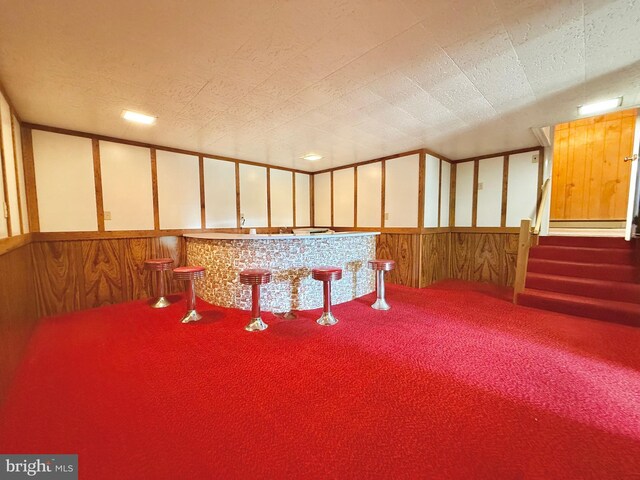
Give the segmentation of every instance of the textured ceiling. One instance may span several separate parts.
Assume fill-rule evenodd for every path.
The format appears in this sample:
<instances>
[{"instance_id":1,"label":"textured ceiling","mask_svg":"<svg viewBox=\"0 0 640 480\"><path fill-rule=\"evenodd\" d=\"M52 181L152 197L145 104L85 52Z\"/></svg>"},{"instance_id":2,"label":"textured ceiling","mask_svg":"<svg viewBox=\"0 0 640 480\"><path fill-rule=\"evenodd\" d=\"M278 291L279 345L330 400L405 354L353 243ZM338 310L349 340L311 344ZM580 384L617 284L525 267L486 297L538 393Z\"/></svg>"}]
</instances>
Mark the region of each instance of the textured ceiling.
<instances>
[{"instance_id":1,"label":"textured ceiling","mask_svg":"<svg viewBox=\"0 0 640 480\"><path fill-rule=\"evenodd\" d=\"M23 120L31 122L309 170L316 170L425 147L454 159L538 144L530 128L575 119L577 105L624 94L624 107L640 104L640 1L427 0L215 0L96 1L76 0L37 1L3 0L0 19L0 78ZM119 116L124 108L158 115L157 125L147 128L126 123ZM298 158L311 151L326 157L313 163Z\"/></svg>"}]
</instances>

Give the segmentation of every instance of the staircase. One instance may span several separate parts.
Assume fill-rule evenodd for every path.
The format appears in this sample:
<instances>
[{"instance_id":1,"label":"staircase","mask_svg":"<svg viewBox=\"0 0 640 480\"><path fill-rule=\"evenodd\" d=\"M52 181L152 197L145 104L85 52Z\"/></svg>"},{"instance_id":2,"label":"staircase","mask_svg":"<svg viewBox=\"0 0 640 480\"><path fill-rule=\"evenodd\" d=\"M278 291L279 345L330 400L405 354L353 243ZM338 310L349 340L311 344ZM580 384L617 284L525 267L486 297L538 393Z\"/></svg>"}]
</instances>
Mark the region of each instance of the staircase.
<instances>
[{"instance_id":1,"label":"staircase","mask_svg":"<svg viewBox=\"0 0 640 480\"><path fill-rule=\"evenodd\" d=\"M526 306L619 323L640 327L640 270L638 260L638 250L630 243L621 238L546 236L539 238L539 245L530 249L524 290L517 297L517 303Z\"/></svg>"}]
</instances>

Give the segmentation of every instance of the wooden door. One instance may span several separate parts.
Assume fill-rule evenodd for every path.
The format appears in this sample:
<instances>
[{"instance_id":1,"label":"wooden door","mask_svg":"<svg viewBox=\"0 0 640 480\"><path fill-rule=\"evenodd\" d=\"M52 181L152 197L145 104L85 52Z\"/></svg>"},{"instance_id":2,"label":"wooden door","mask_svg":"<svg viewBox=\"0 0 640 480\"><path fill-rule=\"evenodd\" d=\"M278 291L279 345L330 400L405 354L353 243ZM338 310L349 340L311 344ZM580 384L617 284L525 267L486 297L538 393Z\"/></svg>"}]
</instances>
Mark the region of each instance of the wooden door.
<instances>
[{"instance_id":1,"label":"wooden door","mask_svg":"<svg viewBox=\"0 0 640 480\"><path fill-rule=\"evenodd\" d=\"M554 133L554 144L552 181L551 220L613 220L622 221L626 218L629 190L630 164L623 159L632 154L633 142L637 111L632 109L556 125Z\"/></svg>"}]
</instances>

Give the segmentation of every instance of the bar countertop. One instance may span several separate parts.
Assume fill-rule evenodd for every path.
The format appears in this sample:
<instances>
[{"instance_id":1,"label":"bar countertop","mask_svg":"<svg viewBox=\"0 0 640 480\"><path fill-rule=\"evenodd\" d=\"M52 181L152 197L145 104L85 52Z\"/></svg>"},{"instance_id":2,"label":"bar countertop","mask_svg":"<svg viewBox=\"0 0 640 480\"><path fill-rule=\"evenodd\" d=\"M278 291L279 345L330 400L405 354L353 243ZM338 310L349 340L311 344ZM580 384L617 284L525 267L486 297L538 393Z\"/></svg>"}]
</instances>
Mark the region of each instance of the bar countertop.
<instances>
[{"instance_id":1,"label":"bar countertop","mask_svg":"<svg viewBox=\"0 0 640 480\"><path fill-rule=\"evenodd\" d=\"M374 232L355 231L351 232L322 233L306 234L250 234L228 233L204 233L184 234L184 237L208 240L278 240L301 239L327 239L345 237L351 237L364 236L379 235L381 232Z\"/></svg>"}]
</instances>

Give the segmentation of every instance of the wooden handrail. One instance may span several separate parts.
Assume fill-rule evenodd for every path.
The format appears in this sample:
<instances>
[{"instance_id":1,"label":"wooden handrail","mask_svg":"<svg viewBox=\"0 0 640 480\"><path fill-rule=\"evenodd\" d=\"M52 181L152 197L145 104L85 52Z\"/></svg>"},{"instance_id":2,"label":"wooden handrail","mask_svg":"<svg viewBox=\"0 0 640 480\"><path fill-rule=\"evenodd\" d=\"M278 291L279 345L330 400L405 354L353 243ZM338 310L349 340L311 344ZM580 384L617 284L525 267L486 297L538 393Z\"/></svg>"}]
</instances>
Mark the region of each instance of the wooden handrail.
<instances>
[{"instance_id":1,"label":"wooden handrail","mask_svg":"<svg viewBox=\"0 0 640 480\"><path fill-rule=\"evenodd\" d=\"M547 179L544 183L542 187L541 196L541 200L537 211L536 218L535 226L533 232L536 236L540 232L543 213L547 200L549 196L550 184L550 179Z\"/></svg>"},{"instance_id":2,"label":"wooden handrail","mask_svg":"<svg viewBox=\"0 0 640 480\"><path fill-rule=\"evenodd\" d=\"M514 286L513 302L517 304L517 295L524 290L525 286L529 250L531 246L532 235L531 226L531 219L527 218L521 220L518 244L518 248Z\"/></svg>"}]
</instances>

